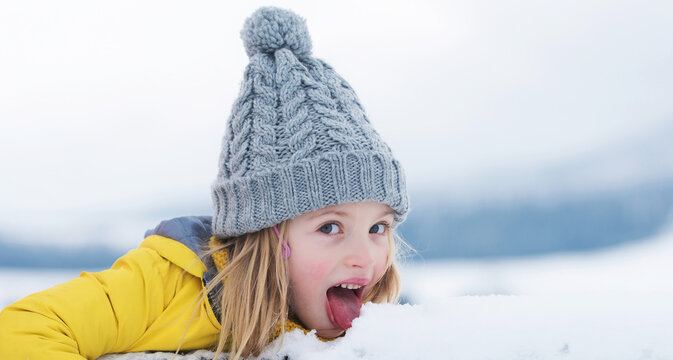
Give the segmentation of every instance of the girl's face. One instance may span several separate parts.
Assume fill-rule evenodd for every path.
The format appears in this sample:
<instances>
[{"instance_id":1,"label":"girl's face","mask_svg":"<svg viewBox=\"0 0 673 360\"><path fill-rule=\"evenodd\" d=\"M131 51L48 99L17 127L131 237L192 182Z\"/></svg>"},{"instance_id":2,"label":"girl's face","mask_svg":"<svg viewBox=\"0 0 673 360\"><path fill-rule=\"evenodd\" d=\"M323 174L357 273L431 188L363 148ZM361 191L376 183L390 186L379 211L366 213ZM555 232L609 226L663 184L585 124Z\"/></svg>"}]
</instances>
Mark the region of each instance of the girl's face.
<instances>
[{"instance_id":1,"label":"girl's face","mask_svg":"<svg viewBox=\"0 0 673 360\"><path fill-rule=\"evenodd\" d=\"M349 327L352 319L358 316L362 299L367 295L382 276L386 268L387 256L389 248L388 238L391 225L394 219L392 209L387 205L376 202L358 202L338 205L303 214L289 221L285 235L291 251L288 263L290 286L291 309L305 327L317 330L318 335L324 337L337 337Z\"/></svg>"}]
</instances>

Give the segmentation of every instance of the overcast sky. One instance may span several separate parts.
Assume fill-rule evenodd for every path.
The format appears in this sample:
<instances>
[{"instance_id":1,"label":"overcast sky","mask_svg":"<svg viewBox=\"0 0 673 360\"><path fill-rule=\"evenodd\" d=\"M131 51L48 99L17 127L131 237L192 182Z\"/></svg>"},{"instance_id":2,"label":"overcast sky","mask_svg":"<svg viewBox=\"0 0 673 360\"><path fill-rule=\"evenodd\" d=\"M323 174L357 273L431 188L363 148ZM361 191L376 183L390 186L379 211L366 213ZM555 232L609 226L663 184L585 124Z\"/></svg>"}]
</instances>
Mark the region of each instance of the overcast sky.
<instances>
[{"instance_id":1,"label":"overcast sky","mask_svg":"<svg viewBox=\"0 0 673 360\"><path fill-rule=\"evenodd\" d=\"M273 4L292 9L307 19L315 56L327 61L354 87L374 124L405 166L411 191L427 188L460 188L498 172L513 172L577 159L673 121L673 1L506 1L465 0L461 1L340 1L336 2L278 1ZM106 211L132 211L157 205L191 202L210 204L210 185L216 174L221 138L247 62L239 32L246 17L264 2L186 1L27 1L1 2L0 8L0 227L16 229L58 217Z\"/></svg>"}]
</instances>

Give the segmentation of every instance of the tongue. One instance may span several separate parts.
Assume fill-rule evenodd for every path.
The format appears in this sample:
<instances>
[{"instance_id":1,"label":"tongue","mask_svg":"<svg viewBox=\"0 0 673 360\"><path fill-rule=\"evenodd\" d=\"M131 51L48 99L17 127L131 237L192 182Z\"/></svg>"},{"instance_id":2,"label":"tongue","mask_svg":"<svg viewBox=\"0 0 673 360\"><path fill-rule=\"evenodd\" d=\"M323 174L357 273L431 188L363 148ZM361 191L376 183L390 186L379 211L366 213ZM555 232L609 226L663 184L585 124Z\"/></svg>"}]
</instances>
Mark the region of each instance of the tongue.
<instances>
[{"instance_id":1,"label":"tongue","mask_svg":"<svg viewBox=\"0 0 673 360\"><path fill-rule=\"evenodd\" d=\"M339 287L332 287L327 292L328 307L331 312L335 325L344 330L350 328L353 320L360 315L361 302L359 298L353 290Z\"/></svg>"}]
</instances>

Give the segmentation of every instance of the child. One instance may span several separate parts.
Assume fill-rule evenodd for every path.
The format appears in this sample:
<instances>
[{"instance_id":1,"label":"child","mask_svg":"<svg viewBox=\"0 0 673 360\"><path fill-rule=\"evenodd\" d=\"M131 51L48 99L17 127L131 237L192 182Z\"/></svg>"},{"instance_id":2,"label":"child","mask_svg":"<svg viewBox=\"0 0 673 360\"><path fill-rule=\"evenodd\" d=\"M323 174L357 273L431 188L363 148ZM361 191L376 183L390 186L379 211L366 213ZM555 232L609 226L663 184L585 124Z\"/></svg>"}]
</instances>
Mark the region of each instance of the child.
<instances>
[{"instance_id":1,"label":"child","mask_svg":"<svg viewBox=\"0 0 673 360\"><path fill-rule=\"evenodd\" d=\"M319 338L330 339L341 336L359 314L362 302L395 302L399 287L393 230L407 215L408 203L402 168L369 122L353 90L329 65L311 56L311 43L303 20L291 12L275 8L260 8L247 20L241 34L250 62L226 129L217 178L212 187L214 215L210 217L185 217L165 221L149 232L139 247L117 260L111 269L96 273L83 272L79 278L24 298L0 312L0 359L53 359L95 358L106 353L153 350L168 351L215 348L218 354L227 351L232 359L259 353L272 340L292 329L315 330Z\"/></svg>"}]
</instances>

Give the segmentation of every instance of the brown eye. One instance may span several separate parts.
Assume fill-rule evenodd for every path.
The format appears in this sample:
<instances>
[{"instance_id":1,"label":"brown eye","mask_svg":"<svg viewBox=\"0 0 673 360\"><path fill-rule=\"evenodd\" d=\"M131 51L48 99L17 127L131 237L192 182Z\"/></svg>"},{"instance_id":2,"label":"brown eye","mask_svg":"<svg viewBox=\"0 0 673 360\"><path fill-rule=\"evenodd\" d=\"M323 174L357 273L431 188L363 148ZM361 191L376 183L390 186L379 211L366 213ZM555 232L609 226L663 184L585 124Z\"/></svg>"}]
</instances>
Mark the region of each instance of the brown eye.
<instances>
[{"instance_id":1,"label":"brown eye","mask_svg":"<svg viewBox=\"0 0 673 360\"><path fill-rule=\"evenodd\" d=\"M326 234L335 234L339 232L339 228L337 224L333 223L329 223L321 226L319 230L320 231Z\"/></svg>"},{"instance_id":2,"label":"brown eye","mask_svg":"<svg viewBox=\"0 0 673 360\"><path fill-rule=\"evenodd\" d=\"M386 228L384 224L376 224L370 228L369 233L376 234L382 234L385 232L385 228Z\"/></svg>"}]
</instances>

